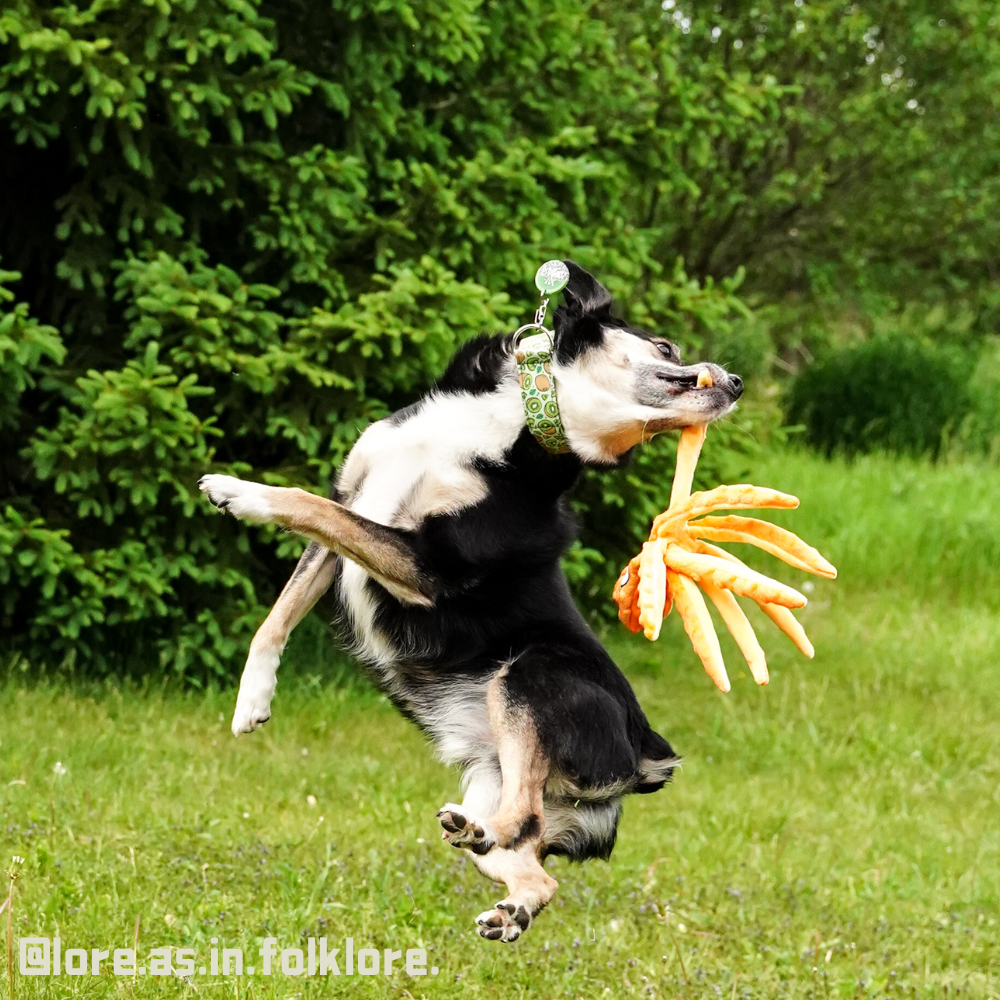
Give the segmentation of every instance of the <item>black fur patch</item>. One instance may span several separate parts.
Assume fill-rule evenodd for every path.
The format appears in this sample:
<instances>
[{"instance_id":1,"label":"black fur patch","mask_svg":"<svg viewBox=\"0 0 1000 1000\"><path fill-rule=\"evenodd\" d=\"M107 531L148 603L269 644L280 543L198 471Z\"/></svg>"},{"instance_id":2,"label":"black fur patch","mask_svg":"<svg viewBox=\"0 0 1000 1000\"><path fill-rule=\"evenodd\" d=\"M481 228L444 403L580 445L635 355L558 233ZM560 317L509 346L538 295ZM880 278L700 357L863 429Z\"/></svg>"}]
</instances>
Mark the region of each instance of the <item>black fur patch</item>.
<instances>
[{"instance_id":1,"label":"black fur patch","mask_svg":"<svg viewBox=\"0 0 1000 1000\"><path fill-rule=\"evenodd\" d=\"M613 299L607 289L588 272L572 261L567 260L563 262L569 270L569 280L563 292L566 309L579 315L588 314L601 314L609 312Z\"/></svg>"},{"instance_id":2,"label":"black fur patch","mask_svg":"<svg viewBox=\"0 0 1000 1000\"><path fill-rule=\"evenodd\" d=\"M481 335L467 342L460 348L435 386L436 390L443 392L466 392L475 395L491 392L497 388L510 363L511 353L509 336L493 336Z\"/></svg>"},{"instance_id":3,"label":"black fur patch","mask_svg":"<svg viewBox=\"0 0 1000 1000\"><path fill-rule=\"evenodd\" d=\"M524 820L519 830L515 836L507 846L508 849L515 849L527 841L537 836L541 829L539 816L532 814Z\"/></svg>"}]
</instances>

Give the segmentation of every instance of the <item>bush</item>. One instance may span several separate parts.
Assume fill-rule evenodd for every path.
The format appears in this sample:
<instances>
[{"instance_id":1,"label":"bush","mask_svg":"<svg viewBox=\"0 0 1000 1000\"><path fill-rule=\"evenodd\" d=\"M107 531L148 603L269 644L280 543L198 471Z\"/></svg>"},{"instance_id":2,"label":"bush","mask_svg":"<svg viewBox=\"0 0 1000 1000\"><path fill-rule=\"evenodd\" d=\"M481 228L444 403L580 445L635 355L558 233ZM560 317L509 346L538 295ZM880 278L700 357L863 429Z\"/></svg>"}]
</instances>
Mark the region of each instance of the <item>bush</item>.
<instances>
[{"instance_id":1,"label":"bush","mask_svg":"<svg viewBox=\"0 0 1000 1000\"><path fill-rule=\"evenodd\" d=\"M745 382L755 382L767 374L774 351L774 344L768 327L754 316L742 318L740 322L721 326L708 334L705 345L706 356L733 372L739 373Z\"/></svg>"},{"instance_id":2,"label":"bush","mask_svg":"<svg viewBox=\"0 0 1000 1000\"><path fill-rule=\"evenodd\" d=\"M677 117L674 96L649 85L648 51L623 62L613 40L634 35L641 21L604 22L569 0L511 7L458 0L412 0L268 3L188 0L152 5L119 0L76 6L15 0L0 11L0 181L13 196L0 203L0 259L4 264L0 319L0 652L26 655L32 663L101 673L166 669L193 679L232 674L303 543L270 528L247 528L214 515L197 492L197 479L207 469L321 491L364 425L411 401L432 382L463 338L485 331L510 329L538 303L530 279L542 259L571 255L612 278L633 318L695 347L708 327L720 329L745 310L735 293L739 279L692 281L657 245L656 203L637 196L657 152L677 128L701 129L701 116ZM721 93L751 96L713 112L733 129L756 128L764 95L736 76L711 82ZM657 483L668 480L666 452L654 452L636 467ZM648 111L662 102L663 127L650 131ZM593 123L614 123L614 136Z\"/></svg>"},{"instance_id":3,"label":"bush","mask_svg":"<svg viewBox=\"0 0 1000 1000\"><path fill-rule=\"evenodd\" d=\"M802 371L791 385L787 415L792 422L804 425L805 442L828 455L838 451L850 454L882 449L904 453L937 455L948 432L959 426L970 407L969 378L972 371L968 354L951 347L939 346L902 335L876 337L861 344L832 353Z\"/></svg>"}]
</instances>

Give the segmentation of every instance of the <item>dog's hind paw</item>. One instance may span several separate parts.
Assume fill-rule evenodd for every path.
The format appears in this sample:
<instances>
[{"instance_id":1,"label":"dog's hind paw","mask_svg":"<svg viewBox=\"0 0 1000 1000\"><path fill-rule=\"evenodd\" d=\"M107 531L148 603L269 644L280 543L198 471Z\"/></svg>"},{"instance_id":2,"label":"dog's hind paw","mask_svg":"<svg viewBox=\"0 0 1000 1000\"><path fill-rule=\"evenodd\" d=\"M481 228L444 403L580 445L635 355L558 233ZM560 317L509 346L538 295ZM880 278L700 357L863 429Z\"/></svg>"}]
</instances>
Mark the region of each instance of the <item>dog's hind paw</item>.
<instances>
[{"instance_id":1,"label":"dog's hind paw","mask_svg":"<svg viewBox=\"0 0 1000 1000\"><path fill-rule=\"evenodd\" d=\"M476 919L479 935L486 939L509 943L518 939L531 924L531 915L525 906L513 900L499 901L494 909L483 912Z\"/></svg>"},{"instance_id":2,"label":"dog's hind paw","mask_svg":"<svg viewBox=\"0 0 1000 1000\"><path fill-rule=\"evenodd\" d=\"M468 849L478 855L486 854L495 844L495 840L482 825L468 817L462 807L448 803L436 814L444 830L442 837L453 846Z\"/></svg>"},{"instance_id":3,"label":"dog's hind paw","mask_svg":"<svg viewBox=\"0 0 1000 1000\"><path fill-rule=\"evenodd\" d=\"M199 487L214 505L240 519L256 523L266 523L272 520L273 510L265 497L270 488L264 485L239 479L228 475L210 474L202 477L199 481Z\"/></svg>"}]
</instances>

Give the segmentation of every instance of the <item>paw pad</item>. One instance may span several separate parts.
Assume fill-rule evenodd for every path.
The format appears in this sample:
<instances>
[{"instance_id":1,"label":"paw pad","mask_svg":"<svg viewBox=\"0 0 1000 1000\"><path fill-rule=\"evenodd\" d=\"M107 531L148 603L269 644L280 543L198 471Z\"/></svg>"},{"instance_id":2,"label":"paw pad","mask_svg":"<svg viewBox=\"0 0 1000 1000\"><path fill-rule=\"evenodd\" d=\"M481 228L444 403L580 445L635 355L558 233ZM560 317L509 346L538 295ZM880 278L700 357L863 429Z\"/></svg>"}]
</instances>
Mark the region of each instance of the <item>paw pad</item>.
<instances>
[{"instance_id":1,"label":"paw pad","mask_svg":"<svg viewBox=\"0 0 1000 1000\"><path fill-rule=\"evenodd\" d=\"M459 806L447 805L436 814L444 831L442 835L452 846L466 848L477 854L486 854L494 845L492 838L488 837L484 828L461 812Z\"/></svg>"},{"instance_id":2,"label":"paw pad","mask_svg":"<svg viewBox=\"0 0 1000 1000\"><path fill-rule=\"evenodd\" d=\"M531 918L527 908L518 903L507 900L497 903L494 909L480 914L476 921L478 932L484 939L510 943L518 939L530 924Z\"/></svg>"}]
</instances>

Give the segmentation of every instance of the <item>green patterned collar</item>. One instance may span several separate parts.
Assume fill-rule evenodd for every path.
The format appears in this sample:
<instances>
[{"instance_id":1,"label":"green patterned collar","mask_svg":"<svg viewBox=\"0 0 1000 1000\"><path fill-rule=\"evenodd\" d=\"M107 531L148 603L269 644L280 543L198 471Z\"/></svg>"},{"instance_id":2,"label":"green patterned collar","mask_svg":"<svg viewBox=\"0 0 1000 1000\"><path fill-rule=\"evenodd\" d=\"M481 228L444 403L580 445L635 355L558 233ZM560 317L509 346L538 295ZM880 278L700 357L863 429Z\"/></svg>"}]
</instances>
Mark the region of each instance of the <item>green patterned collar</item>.
<instances>
[{"instance_id":1,"label":"green patterned collar","mask_svg":"<svg viewBox=\"0 0 1000 1000\"><path fill-rule=\"evenodd\" d=\"M556 380L552 370L552 333L540 324L530 324L519 329L514 335L513 346L519 377L520 388L526 423L531 433L542 447L553 454L569 453L570 448L560 413L556 392ZM527 336L521 336L530 331L536 331Z\"/></svg>"},{"instance_id":2,"label":"green patterned collar","mask_svg":"<svg viewBox=\"0 0 1000 1000\"><path fill-rule=\"evenodd\" d=\"M543 325L550 296L566 287L571 276L566 262L559 260L549 260L537 270L534 283L542 297L533 322L520 327L513 336L512 343L519 376L519 382L526 423L531 433L543 448L553 454L569 453L570 448L560 413L556 393L556 382L552 369L554 334Z\"/></svg>"}]
</instances>

